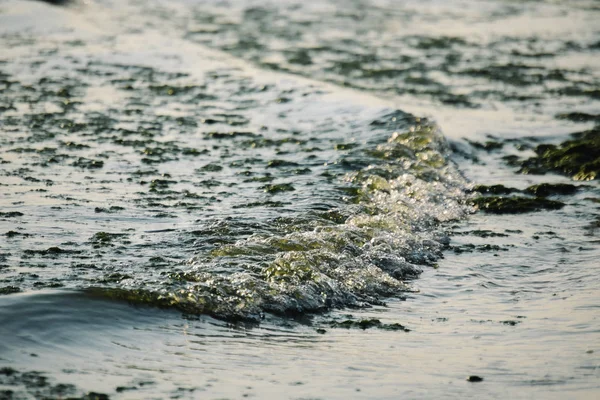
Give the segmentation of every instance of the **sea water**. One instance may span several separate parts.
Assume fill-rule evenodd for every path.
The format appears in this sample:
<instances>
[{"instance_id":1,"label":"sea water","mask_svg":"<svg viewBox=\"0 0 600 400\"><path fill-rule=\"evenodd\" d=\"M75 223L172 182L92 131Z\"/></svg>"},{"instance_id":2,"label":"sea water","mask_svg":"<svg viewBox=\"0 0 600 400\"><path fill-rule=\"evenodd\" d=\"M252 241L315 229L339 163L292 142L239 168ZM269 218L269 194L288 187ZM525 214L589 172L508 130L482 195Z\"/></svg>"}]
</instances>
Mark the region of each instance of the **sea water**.
<instances>
[{"instance_id":1,"label":"sea water","mask_svg":"<svg viewBox=\"0 0 600 400\"><path fill-rule=\"evenodd\" d=\"M152 398L482 398L593 398L599 394L598 259L598 186L594 180L572 182L575 174L523 170L539 145L555 145L598 123L600 12L595 2L411 1L244 2L240 1L113 2L97 0L56 7L40 2L0 2L1 49L0 62L0 293L0 382L5 398L71 397ZM492 188L537 201L531 210L491 212ZM573 184L572 191L533 196L536 184Z\"/></svg>"}]
</instances>

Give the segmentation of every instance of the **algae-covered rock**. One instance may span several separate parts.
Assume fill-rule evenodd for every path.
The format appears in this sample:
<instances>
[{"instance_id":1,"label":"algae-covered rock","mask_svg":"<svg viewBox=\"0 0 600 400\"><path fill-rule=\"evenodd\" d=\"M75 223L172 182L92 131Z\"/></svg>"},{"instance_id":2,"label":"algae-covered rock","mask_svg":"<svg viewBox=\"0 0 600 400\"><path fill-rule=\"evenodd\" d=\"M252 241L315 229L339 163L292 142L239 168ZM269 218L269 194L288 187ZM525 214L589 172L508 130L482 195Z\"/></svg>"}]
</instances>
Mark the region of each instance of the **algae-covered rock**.
<instances>
[{"instance_id":1,"label":"algae-covered rock","mask_svg":"<svg viewBox=\"0 0 600 400\"><path fill-rule=\"evenodd\" d=\"M572 135L573 139L568 140L558 145L542 144L537 146L535 150L537 155L521 162L521 168L519 172L523 173L538 174L543 174L550 171L557 172L571 177L575 180L594 180L600 173L600 126L593 129Z\"/></svg>"},{"instance_id":2,"label":"algae-covered rock","mask_svg":"<svg viewBox=\"0 0 600 400\"><path fill-rule=\"evenodd\" d=\"M479 197L473 200L474 204L481 210L488 213L499 214L515 214L546 210L554 210L561 209L565 204L559 201L550 200L540 197L533 198L512 196L514 197L491 196L493 197Z\"/></svg>"},{"instance_id":3,"label":"algae-covered rock","mask_svg":"<svg viewBox=\"0 0 600 400\"><path fill-rule=\"evenodd\" d=\"M476 185L471 191L478 192L484 194L492 194L496 195L509 194L517 192L520 192L520 190L514 188L506 187L503 185L492 185L488 186L484 185Z\"/></svg>"},{"instance_id":4,"label":"algae-covered rock","mask_svg":"<svg viewBox=\"0 0 600 400\"><path fill-rule=\"evenodd\" d=\"M273 194L284 192L294 191L295 189L292 184L288 183L284 183L282 184L276 184L266 185L261 187L266 193Z\"/></svg>"},{"instance_id":5,"label":"algae-covered rock","mask_svg":"<svg viewBox=\"0 0 600 400\"><path fill-rule=\"evenodd\" d=\"M356 329L360 329L364 330L374 328L385 330L410 332L410 330L404 326L398 323L386 324L383 323L378 319L371 318L357 321L352 320L336 321L332 321L329 325L333 328Z\"/></svg>"},{"instance_id":6,"label":"algae-covered rock","mask_svg":"<svg viewBox=\"0 0 600 400\"><path fill-rule=\"evenodd\" d=\"M525 189L526 193L540 197L545 197L555 195L570 195L576 193L579 187L574 185L568 184L557 184L543 183L541 184L533 185Z\"/></svg>"},{"instance_id":7,"label":"algae-covered rock","mask_svg":"<svg viewBox=\"0 0 600 400\"><path fill-rule=\"evenodd\" d=\"M564 113L556 115L556 119L567 120L574 122L600 122L600 114L592 114L580 112L572 112L568 113Z\"/></svg>"},{"instance_id":8,"label":"algae-covered rock","mask_svg":"<svg viewBox=\"0 0 600 400\"><path fill-rule=\"evenodd\" d=\"M14 286L6 286L4 287L0 287L0 295L4 295L16 293L18 293L22 290L18 287Z\"/></svg>"}]
</instances>

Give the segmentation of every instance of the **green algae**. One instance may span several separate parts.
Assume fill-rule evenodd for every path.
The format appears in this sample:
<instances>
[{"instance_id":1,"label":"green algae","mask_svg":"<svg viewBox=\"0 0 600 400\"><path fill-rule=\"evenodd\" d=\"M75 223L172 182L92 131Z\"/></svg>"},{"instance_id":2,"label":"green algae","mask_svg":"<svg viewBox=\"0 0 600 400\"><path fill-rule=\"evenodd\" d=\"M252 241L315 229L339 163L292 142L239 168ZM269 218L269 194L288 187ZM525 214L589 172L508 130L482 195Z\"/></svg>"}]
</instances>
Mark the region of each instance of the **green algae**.
<instances>
[{"instance_id":1,"label":"green algae","mask_svg":"<svg viewBox=\"0 0 600 400\"><path fill-rule=\"evenodd\" d=\"M451 246L449 247L453 252L457 254L478 252L481 253L489 252L508 251L508 248L497 245L489 244L480 245L470 244L466 244L458 246Z\"/></svg>"},{"instance_id":2,"label":"green algae","mask_svg":"<svg viewBox=\"0 0 600 400\"><path fill-rule=\"evenodd\" d=\"M97 232L88 240L94 247L111 246L114 241L127 236L127 234L119 233Z\"/></svg>"},{"instance_id":3,"label":"green algae","mask_svg":"<svg viewBox=\"0 0 600 400\"><path fill-rule=\"evenodd\" d=\"M569 176L573 179L579 181L594 180L600 173L600 128L597 127L593 129L571 135L572 139L565 141L558 145L546 144L538 145L535 149L536 156L520 162L521 167L519 172L527 174L543 174L549 172L555 172Z\"/></svg>"},{"instance_id":4,"label":"green algae","mask_svg":"<svg viewBox=\"0 0 600 400\"><path fill-rule=\"evenodd\" d=\"M109 208L101 207L95 207L94 210L95 213L113 213L124 210L126 208L119 206L110 206Z\"/></svg>"},{"instance_id":5,"label":"green algae","mask_svg":"<svg viewBox=\"0 0 600 400\"><path fill-rule=\"evenodd\" d=\"M522 197L509 197L494 196L490 197L479 197L472 200L473 204L477 206L481 210L487 213L498 214L516 214L532 212L544 210L557 210L564 207L565 203L558 201L550 200L539 197L534 198Z\"/></svg>"},{"instance_id":6,"label":"green algae","mask_svg":"<svg viewBox=\"0 0 600 400\"><path fill-rule=\"evenodd\" d=\"M393 331L397 331L410 332L411 330L401 324L397 323L387 324L383 323L378 319L370 318L372 319L365 319L356 321L350 319L342 321L333 321L329 323L330 328L358 329L365 330L374 328L384 330Z\"/></svg>"},{"instance_id":7,"label":"green algae","mask_svg":"<svg viewBox=\"0 0 600 400\"><path fill-rule=\"evenodd\" d=\"M265 278L269 281L275 281L277 282L284 281L292 283L310 282L315 280L318 276L315 270L315 266L306 258L303 260L298 260L291 262L281 259L276 260L271 266L265 268L264 272Z\"/></svg>"},{"instance_id":8,"label":"green algae","mask_svg":"<svg viewBox=\"0 0 600 400\"><path fill-rule=\"evenodd\" d=\"M284 160L274 159L276 160L271 160L267 162L267 168L271 168L290 167L296 167L300 165L299 163Z\"/></svg>"},{"instance_id":9,"label":"green algae","mask_svg":"<svg viewBox=\"0 0 600 400\"><path fill-rule=\"evenodd\" d=\"M592 114L580 112L571 112L569 113L565 113L557 114L555 118L562 120L566 120L574 122L583 122L581 123L589 122L593 122L600 123L600 114Z\"/></svg>"},{"instance_id":10,"label":"green algae","mask_svg":"<svg viewBox=\"0 0 600 400\"><path fill-rule=\"evenodd\" d=\"M482 150L489 152L502 149L504 147L504 143L503 142L493 141L487 141L483 143L475 141L467 140L468 143L472 146L477 149Z\"/></svg>"},{"instance_id":11,"label":"green algae","mask_svg":"<svg viewBox=\"0 0 600 400\"><path fill-rule=\"evenodd\" d=\"M546 197L556 195L570 195L576 193L580 188L577 186L570 184L557 184L544 183L540 184L534 185L528 187L523 191L529 194L540 197Z\"/></svg>"},{"instance_id":12,"label":"green algae","mask_svg":"<svg viewBox=\"0 0 600 400\"><path fill-rule=\"evenodd\" d=\"M271 194L276 194L278 193L294 191L295 190L294 186L290 183L284 183L282 184L274 184L262 186L259 188L261 189L265 192Z\"/></svg>"},{"instance_id":13,"label":"green algae","mask_svg":"<svg viewBox=\"0 0 600 400\"><path fill-rule=\"evenodd\" d=\"M108 395L94 392L90 392L80 395L81 391L74 384L54 383L43 373L36 371L21 371L8 367L2 367L0 370L0 386L3 388L0 391L0 398L4 400L14 400L26 398L47 399L91 400L109 400Z\"/></svg>"},{"instance_id":14,"label":"green algae","mask_svg":"<svg viewBox=\"0 0 600 400\"><path fill-rule=\"evenodd\" d=\"M83 157L81 157L71 164L72 166L87 169L98 169L103 168L104 164L104 161L100 160L93 160L87 159Z\"/></svg>"},{"instance_id":15,"label":"green algae","mask_svg":"<svg viewBox=\"0 0 600 400\"><path fill-rule=\"evenodd\" d=\"M0 287L0 295L5 295L17 293L21 292L21 290L19 287L13 286L6 286L4 287Z\"/></svg>"},{"instance_id":16,"label":"green algae","mask_svg":"<svg viewBox=\"0 0 600 400\"><path fill-rule=\"evenodd\" d=\"M235 205L231 207L235 209L246 208L265 207L272 208L280 208L290 204L292 203L286 203L278 201L264 201L262 202L254 202L236 205Z\"/></svg>"},{"instance_id":17,"label":"green algae","mask_svg":"<svg viewBox=\"0 0 600 400\"><path fill-rule=\"evenodd\" d=\"M5 236L9 238L22 237L27 237L31 236L30 234L13 231L12 230L5 233Z\"/></svg>"},{"instance_id":18,"label":"green algae","mask_svg":"<svg viewBox=\"0 0 600 400\"><path fill-rule=\"evenodd\" d=\"M13 211L11 212L0 212L0 218L12 218L24 216L23 212Z\"/></svg>"},{"instance_id":19,"label":"green algae","mask_svg":"<svg viewBox=\"0 0 600 400\"><path fill-rule=\"evenodd\" d=\"M212 131L214 132L209 132L205 134L207 138L222 139L235 139L243 137L249 137L253 138L255 137L259 137L261 136L252 132L242 131L220 132Z\"/></svg>"},{"instance_id":20,"label":"green algae","mask_svg":"<svg viewBox=\"0 0 600 400\"><path fill-rule=\"evenodd\" d=\"M517 192L520 192L520 190L514 188L506 187L503 185L489 185L491 186L483 185L476 185L472 190L472 191L484 194L489 194L500 195L509 194Z\"/></svg>"},{"instance_id":21,"label":"green algae","mask_svg":"<svg viewBox=\"0 0 600 400\"><path fill-rule=\"evenodd\" d=\"M74 254L79 254L83 251L65 249L55 246L54 246L44 250L35 250L27 249L22 252L26 255L43 255L54 256Z\"/></svg>"},{"instance_id":22,"label":"green algae","mask_svg":"<svg viewBox=\"0 0 600 400\"><path fill-rule=\"evenodd\" d=\"M200 168L199 171L210 172L218 172L224 169L223 168L221 165L220 165L213 163L209 163Z\"/></svg>"},{"instance_id":23,"label":"green algae","mask_svg":"<svg viewBox=\"0 0 600 400\"><path fill-rule=\"evenodd\" d=\"M454 232L453 231L453 235L470 235L482 238L497 237L508 237L509 235L502 233L495 232L488 230L472 230L474 231Z\"/></svg>"},{"instance_id":24,"label":"green algae","mask_svg":"<svg viewBox=\"0 0 600 400\"><path fill-rule=\"evenodd\" d=\"M342 151L351 150L359 146L359 144L357 143L339 143L334 145L334 149L338 151Z\"/></svg>"}]
</instances>

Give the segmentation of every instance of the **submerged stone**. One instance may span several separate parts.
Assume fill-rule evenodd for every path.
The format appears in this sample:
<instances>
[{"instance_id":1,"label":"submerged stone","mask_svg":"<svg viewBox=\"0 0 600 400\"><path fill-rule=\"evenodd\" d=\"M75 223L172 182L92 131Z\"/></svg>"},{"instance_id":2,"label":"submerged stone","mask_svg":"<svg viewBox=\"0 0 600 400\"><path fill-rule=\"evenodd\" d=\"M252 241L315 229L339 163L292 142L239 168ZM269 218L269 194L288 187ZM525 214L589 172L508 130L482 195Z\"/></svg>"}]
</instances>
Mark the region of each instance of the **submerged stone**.
<instances>
[{"instance_id":1,"label":"submerged stone","mask_svg":"<svg viewBox=\"0 0 600 400\"><path fill-rule=\"evenodd\" d=\"M492 197L479 197L473 200L473 203L481 210L488 213L499 214L515 214L546 210L556 210L564 207L565 203L558 201L550 200L539 197L533 198L512 196L514 197L508 197L494 196Z\"/></svg>"}]
</instances>

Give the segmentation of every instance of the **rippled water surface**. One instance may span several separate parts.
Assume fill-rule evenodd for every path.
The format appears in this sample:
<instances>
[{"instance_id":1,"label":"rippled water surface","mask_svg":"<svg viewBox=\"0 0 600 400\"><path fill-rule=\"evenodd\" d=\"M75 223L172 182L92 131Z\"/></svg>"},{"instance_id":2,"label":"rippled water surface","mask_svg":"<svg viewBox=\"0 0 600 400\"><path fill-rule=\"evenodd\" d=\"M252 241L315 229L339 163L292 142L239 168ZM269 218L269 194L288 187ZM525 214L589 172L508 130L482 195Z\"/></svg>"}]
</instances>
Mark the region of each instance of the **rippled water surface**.
<instances>
[{"instance_id":1,"label":"rippled water surface","mask_svg":"<svg viewBox=\"0 0 600 400\"><path fill-rule=\"evenodd\" d=\"M236 1L114 2L97 0L56 6L34 1L0 1L0 337L0 398L103 398L440 398L596 398L600 393L600 337L598 300L600 189L597 184L600 69L600 9L595 1L346 1L304 2Z\"/></svg>"}]
</instances>

